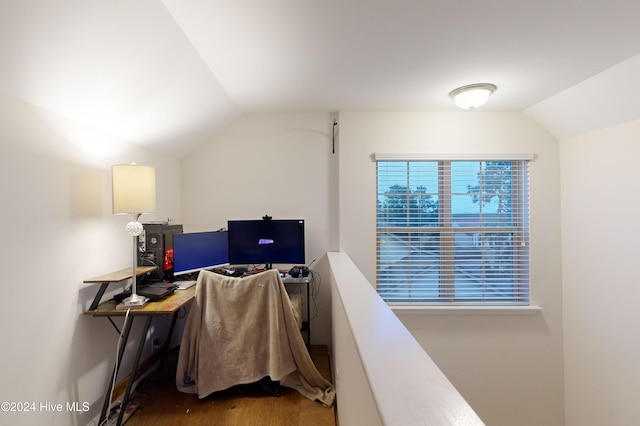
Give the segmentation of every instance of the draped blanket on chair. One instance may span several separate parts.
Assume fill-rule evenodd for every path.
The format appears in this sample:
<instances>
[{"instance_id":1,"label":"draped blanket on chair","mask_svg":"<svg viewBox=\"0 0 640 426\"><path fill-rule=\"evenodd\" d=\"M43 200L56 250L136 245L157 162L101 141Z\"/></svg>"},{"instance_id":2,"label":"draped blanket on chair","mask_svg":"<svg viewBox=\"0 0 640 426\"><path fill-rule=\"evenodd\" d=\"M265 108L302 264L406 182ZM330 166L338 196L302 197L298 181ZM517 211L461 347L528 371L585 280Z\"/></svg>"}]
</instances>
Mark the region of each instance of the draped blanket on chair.
<instances>
[{"instance_id":1,"label":"draped blanket on chair","mask_svg":"<svg viewBox=\"0 0 640 426\"><path fill-rule=\"evenodd\" d=\"M188 315L183 333L176 374L177 389L183 392L197 394L200 399L210 394L236 385L256 382L267 376L284 386L292 388L311 400L317 400L327 406L332 406L335 396L334 387L320 375L310 357L299 329L290 300L277 270L268 271L242 278L228 277L206 271L200 272L197 283L195 298Z\"/></svg>"}]
</instances>

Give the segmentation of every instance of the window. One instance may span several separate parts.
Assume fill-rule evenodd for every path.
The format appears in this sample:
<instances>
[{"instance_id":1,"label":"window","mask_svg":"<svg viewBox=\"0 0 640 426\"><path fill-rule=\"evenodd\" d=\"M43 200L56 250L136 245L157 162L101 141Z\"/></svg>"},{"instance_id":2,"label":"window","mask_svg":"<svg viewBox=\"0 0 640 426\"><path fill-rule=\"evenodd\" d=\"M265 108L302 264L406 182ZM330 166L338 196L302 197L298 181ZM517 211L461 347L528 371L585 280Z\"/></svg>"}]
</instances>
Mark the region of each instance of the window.
<instances>
[{"instance_id":1,"label":"window","mask_svg":"<svg viewBox=\"0 0 640 426\"><path fill-rule=\"evenodd\" d=\"M376 154L377 172L377 222L376 226L377 286L378 293L388 304L513 305L529 305L530 296L529 273L529 212L528 173L529 155L514 159L510 158L478 156L472 159L451 157L444 159L421 156Z\"/></svg>"}]
</instances>

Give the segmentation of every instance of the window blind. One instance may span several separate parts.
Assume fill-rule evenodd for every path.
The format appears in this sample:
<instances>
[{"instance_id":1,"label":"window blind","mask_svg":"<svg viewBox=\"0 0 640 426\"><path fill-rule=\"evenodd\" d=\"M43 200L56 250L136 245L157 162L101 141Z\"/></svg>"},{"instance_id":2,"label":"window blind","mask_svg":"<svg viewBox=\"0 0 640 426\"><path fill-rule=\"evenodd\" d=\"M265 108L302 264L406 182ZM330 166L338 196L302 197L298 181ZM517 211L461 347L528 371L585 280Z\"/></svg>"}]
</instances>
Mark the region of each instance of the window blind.
<instances>
[{"instance_id":1,"label":"window blind","mask_svg":"<svg viewBox=\"0 0 640 426\"><path fill-rule=\"evenodd\" d=\"M528 305L530 300L529 259L529 155L507 160L505 156L470 159L466 156L461 159L451 156L441 159L394 155L376 155L377 173L377 213L376 236L377 289L382 298L390 304L474 304L497 305Z\"/></svg>"}]
</instances>

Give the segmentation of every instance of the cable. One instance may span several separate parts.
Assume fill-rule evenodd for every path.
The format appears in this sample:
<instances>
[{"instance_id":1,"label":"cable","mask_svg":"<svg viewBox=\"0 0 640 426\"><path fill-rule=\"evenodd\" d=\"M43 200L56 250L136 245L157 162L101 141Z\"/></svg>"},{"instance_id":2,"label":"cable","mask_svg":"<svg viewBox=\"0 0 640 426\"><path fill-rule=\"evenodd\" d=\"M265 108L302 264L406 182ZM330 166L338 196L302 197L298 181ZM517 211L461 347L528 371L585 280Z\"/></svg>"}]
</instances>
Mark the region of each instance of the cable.
<instances>
[{"instance_id":1,"label":"cable","mask_svg":"<svg viewBox=\"0 0 640 426\"><path fill-rule=\"evenodd\" d=\"M148 264L150 266L154 266L159 268L160 266L150 258L145 256L139 258L142 260L142 264L138 266L144 266L144 264ZM150 252L144 252L140 254L142 254L145 255Z\"/></svg>"},{"instance_id":2,"label":"cable","mask_svg":"<svg viewBox=\"0 0 640 426\"><path fill-rule=\"evenodd\" d=\"M336 127L338 124L337 120L334 117L332 136L332 154L335 154L335 139L336 135L335 130L336 132Z\"/></svg>"},{"instance_id":3,"label":"cable","mask_svg":"<svg viewBox=\"0 0 640 426\"><path fill-rule=\"evenodd\" d=\"M310 294L312 299L315 312L314 313L310 320L316 318L319 312L317 304L317 298L320 292L320 286L322 278L320 274L314 271L310 270L311 279L310 286ZM316 274L318 278L318 282L316 282Z\"/></svg>"}]
</instances>

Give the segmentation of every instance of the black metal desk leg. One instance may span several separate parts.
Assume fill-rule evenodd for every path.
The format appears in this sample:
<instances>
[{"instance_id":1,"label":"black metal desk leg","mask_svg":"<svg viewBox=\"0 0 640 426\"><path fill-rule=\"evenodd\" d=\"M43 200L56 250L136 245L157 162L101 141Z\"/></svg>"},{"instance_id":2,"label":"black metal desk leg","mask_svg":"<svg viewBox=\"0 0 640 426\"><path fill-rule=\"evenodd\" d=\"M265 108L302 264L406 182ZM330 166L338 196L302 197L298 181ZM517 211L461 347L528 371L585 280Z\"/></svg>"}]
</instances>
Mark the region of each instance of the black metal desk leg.
<instances>
[{"instance_id":1,"label":"black metal desk leg","mask_svg":"<svg viewBox=\"0 0 640 426\"><path fill-rule=\"evenodd\" d=\"M121 339L120 346L117 356L117 359L115 363L113 373L110 379L101 414L99 424L103 424L103 421L106 419L108 410L111 403L111 395L114 383L114 380L117 376L126 345L133 322L134 317L132 315L131 318L125 320L125 325Z\"/></svg>"},{"instance_id":2,"label":"black metal desk leg","mask_svg":"<svg viewBox=\"0 0 640 426\"><path fill-rule=\"evenodd\" d=\"M307 319L307 345L309 352L311 348L311 326L310 305L310 282L306 282L307 299L306 303Z\"/></svg>"},{"instance_id":3,"label":"black metal desk leg","mask_svg":"<svg viewBox=\"0 0 640 426\"><path fill-rule=\"evenodd\" d=\"M173 314L172 319L169 330L167 334L166 340L161 350L161 357L158 369L158 371L162 371L164 364L165 359L169 351L170 345L175 328L180 310L178 310Z\"/></svg>"},{"instance_id":4,"label":"black metal desk leg","mask_svg":"<svg viewBox=\"0 0 640 426\"><path fill-rule=\"evenodd\" d=\"M145 324L140 340L130 376L128 381L126 390L122 400L121 408L118 417L117 425L120 426L122 422L128 403L128 401L138 366L141 356L143 348L147 339L147 335L151 324L152 316L148 315L147 314Z\"/></svg>"}]
</instances>

